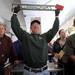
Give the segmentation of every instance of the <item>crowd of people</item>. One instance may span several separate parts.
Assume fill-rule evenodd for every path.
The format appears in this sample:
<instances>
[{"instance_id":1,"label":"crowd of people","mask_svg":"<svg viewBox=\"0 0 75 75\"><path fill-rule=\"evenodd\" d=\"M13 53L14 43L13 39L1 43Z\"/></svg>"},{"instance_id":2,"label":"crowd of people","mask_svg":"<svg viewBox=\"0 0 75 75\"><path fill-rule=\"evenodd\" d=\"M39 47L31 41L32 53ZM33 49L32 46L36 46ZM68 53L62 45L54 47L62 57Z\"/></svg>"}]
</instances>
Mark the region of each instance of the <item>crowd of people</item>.
<instances>
[{"instance_id":1,"label":"crowd of people","mask_svg":"<svg viewBox=\"0 0 75 75\"><path fill-rule=\"evenodd\" d=\"M10 70L12 66L12 65L16 64L15 65L22 63L24 64L24 71L23 75L51 75L48 70L47 62L48 60L48 56L48 52L52 54L52 58L55 57L59 58L58 59L58 67L63 68L64 68L64 75L75 75L75 53L74 48L75 50L75 44L74 46L75 42L75 34L72 35L68 37L67 38L66 33L64 29L60 29L59 31L59 16L58 18L60 11L61 10L55 10L55 19L52 29L51 29L47 32L43 34L41 34L41 25L40 21L36 20L33 20L30 25L31 34L30 34L23 30L20 26L20 24L17 17L18 13L20 10L20 6L18 6L14 8L14 10L13 14L11 18L11 27L13 31L18 39L16 42L12 43L11 38L10 38L5 34L6 32L6 27L4 23L0 22L0 75L12 75L14 74L10 72L12 71ZM57 38L55 42L52 45L50 42L56 34L58 32L59 34L59 38ZM59 54L61 50L65 53L64 54L62 58L60 60L59 57L61 57L57 54ZM61 72L57 72L56 75L63 75L63 73ZM73 25L75 26L75 21L74 19ZM49 60L53 60L54 59L49 59ZM9 71L6 70L10 69L9 70Z\"/></svg>"}]
</instances>

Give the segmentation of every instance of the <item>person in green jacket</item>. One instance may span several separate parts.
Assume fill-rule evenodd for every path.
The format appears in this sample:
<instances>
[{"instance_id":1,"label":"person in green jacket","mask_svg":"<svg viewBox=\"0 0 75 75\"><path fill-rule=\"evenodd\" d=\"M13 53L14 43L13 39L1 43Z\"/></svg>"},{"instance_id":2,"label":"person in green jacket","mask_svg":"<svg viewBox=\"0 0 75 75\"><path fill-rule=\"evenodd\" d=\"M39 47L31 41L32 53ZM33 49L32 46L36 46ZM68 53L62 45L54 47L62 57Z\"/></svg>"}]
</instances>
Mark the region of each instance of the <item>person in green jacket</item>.
<instances>
[{"instance_id":1,"label":"person in green jacket","mask_svg":"<svg viewBox=\"0 0 75 75\"><path fill-rule=\"evenodd\" d=\"M64 57L63 55L62 59L65 64L64 68L65 66L65 75L75 75L75 33L71 35L67 38L65 46L63 50L64 52ZM75 28L75 18L73 21L73 25Z\"/></svg>"},{"instance_id":2,"label":"person in green jacket","mask_svg":"<svg viewBox=\"0 0 75 75\"><path fill-rule=\"evenodd\" d=\"M58 10L55 11L55 15L56 17L55 21L53 25L53 28L47 32L43 34L41 34L41 28L40 21L36 20L34 20L32 21L30 26L31 32L31 34L28 33L21 28L20 29L20 24L17 18L17 15L20 10L20 6L18 6L14 8L14 12L11 18L11 26L13 31L18 38L21 42L22 46L22 51L23 59L25 66L24 65L25 72L24 70L24 75L49 75L47 65L48 51L48 42L50 42L57 32L59 28L59 21L58 16L60 11Z\"/></svg>"}]
</instances>

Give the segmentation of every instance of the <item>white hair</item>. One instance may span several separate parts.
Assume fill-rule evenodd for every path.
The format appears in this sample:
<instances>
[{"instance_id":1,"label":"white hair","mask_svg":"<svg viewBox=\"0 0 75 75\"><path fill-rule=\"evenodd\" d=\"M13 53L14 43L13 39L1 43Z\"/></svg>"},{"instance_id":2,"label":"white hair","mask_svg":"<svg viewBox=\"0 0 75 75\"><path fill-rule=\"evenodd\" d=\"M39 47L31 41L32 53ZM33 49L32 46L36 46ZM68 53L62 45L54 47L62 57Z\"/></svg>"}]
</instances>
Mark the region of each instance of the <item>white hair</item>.
<instances>
[{"instance_id":1,"label":"white hair","mask_svg":"<svg viewBox=\"0 0 75 75\"><path fill-rule=\"evenodd\" d=\"M5 22L3 18L1 16L0 18L0 24L5 25Z\"/></svg>"}]
</instances>

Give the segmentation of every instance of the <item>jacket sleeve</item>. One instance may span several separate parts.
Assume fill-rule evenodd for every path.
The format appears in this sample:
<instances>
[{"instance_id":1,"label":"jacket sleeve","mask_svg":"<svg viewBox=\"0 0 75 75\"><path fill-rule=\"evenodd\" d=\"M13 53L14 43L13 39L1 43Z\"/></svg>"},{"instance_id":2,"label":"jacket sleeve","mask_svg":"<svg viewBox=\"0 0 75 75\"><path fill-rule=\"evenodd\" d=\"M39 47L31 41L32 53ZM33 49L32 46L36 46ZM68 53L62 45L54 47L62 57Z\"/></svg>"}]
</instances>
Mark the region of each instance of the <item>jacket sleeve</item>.
<instances>
[{"instance_id":1,"label":"jacket sleeve","mask_svg":"<svg viewBox=\"0 0 75 75\"><path fill-rule=\"evenodd\" d=\"M69 55L67 56L73 55L73 51L74 53L73 49L74 50L72 46L72 43L69 37L66 41L66 42L65 46L63 50L65 53L65 55Z\"/></svg>"},{"instance_id":2,"label":"jacket sleeve","mask_svg":"<svg viewBox=\"0 0 75 75\"><path fill-rule=\"evenodd\" d=\"M56 40L53 45L53 52L57 52L57 45Z\"/></svg>"},{"instance_id":3,"label":"jacket sleeve","mask_svg":"<svg viewBox=\"0 0 75 75\"><path fill-rule=\"evenodd\" d=\"M73 49L74 50L72 46L72 42L71 42L70 38L71 37L67 38L65 46L63 50L65 53L62 59L64 63L65 61L65 64L68 60L70 56L74 54L73 51L74 53Z\"/></svg>"},{"instance_id":4,"label":"jacket sleeve","mask_svg":"<svg viewBox=\"0 0 75 75\"><path fill-rule=\"evenodd\" d=\"M44 37L45 37L47 42L50 42L57 32L59 28L59 20L56 16L56 18L53 25L52 29L51 29L47 32L41 35Z\"/></svg>"},{"instance_id":5,"label":"jacket sleeve","mask_svg":"<svg viewBox=\"0 0 75 75\"><path fill-rule=\"evenodd\" d=\"M12 18L11 16L11 26L13 31L20 41L22 41L22 37L25 35L26 37L26 34L29 34L25 31L21 29L23 28L20 28L20 23L19 22L16 14L13 14Z\"/></svg>"}]
</instances>

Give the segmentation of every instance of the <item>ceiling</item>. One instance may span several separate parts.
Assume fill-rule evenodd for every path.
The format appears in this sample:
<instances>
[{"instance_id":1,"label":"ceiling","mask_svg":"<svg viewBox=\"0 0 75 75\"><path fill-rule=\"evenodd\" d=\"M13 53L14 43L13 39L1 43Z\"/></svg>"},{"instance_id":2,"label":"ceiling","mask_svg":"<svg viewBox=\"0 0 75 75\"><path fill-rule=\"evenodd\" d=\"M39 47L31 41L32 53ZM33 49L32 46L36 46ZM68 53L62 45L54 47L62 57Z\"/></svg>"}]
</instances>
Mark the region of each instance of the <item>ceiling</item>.
<instances>
[{"instance_id":1,"label":"ceiling","mask_svg":"<svg viewBox=\"0 0 75 75\"><path fill-rule=\"evenodd\" d=\"M74 16L75 16L75 0L21 0L21 3L24 4L39 4L50 5L54 5L59 4L64 6L64 10L60 12L59 18L60 20L60 26L65 24L68 20ZM40 17L41 18L41 22L42 32L43 33L49 30L53 25L54 19L55 19L55 15L54 11L31 11L25 10L23 11L24 15L26 15L25 19L26 23L27 30L28 32L31 30L29 30L31 19L34 17Z\"/></svg>"}]
</instances>

